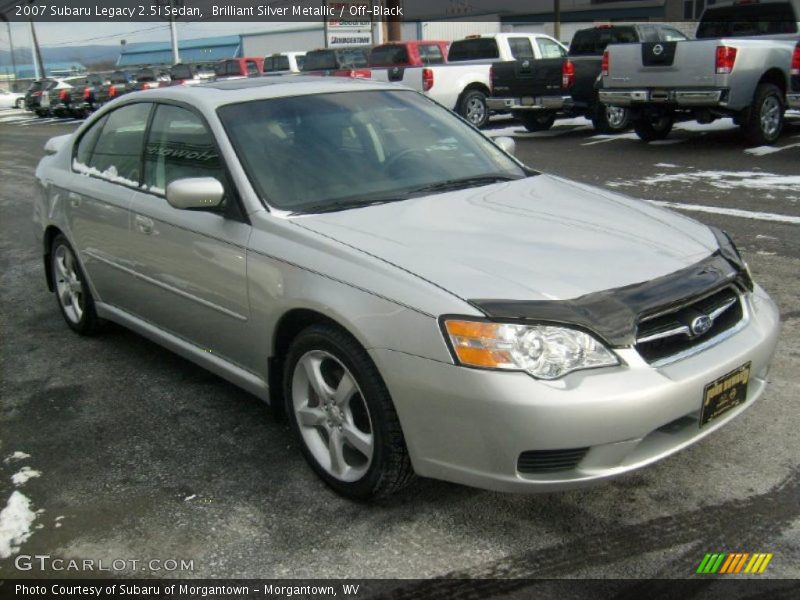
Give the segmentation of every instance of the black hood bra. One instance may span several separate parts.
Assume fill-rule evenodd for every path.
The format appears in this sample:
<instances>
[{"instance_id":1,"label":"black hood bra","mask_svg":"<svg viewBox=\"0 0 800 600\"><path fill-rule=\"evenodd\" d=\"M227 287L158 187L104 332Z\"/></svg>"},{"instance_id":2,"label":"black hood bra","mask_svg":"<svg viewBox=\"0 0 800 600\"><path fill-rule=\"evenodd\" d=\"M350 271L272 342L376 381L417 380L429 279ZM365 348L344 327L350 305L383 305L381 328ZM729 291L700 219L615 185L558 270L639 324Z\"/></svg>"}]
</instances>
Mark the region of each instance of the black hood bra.
<instances>
[{"instance_id":1,"label":"black hood bra","mask_svg":"<svg viewBox=\"0 0 800 600\"><path fill-rule=\"evenodd\" d=\"M470 299L470 303L492 319L574 325L594 333L612 347L632 346L636 340L636 331L639 320L643 317L677 307L734 282L747 289L752 290L753 284L746 267L737 250L727 234L721 230L711 227L721 248L710 256L688 267L656 279L619 288L590 293L571 300L555 301L548 300L538 301L483 299Z\"/></svg>"}]
</instances>

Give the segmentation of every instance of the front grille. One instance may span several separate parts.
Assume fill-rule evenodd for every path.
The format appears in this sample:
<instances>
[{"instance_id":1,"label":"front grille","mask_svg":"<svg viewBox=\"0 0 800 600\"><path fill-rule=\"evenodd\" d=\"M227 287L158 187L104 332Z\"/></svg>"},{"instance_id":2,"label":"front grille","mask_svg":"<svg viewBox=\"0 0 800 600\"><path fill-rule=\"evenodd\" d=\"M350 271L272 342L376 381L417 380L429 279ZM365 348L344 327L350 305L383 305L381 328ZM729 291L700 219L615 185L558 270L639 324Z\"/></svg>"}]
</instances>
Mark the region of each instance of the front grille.
<instances>
[{"instance_id":1,"label":"front grille","mask_svg":"<svg viewBox=\"0 0 800 600\"><path fill-rule=\"evenodd\" d=\"M740 296L734 287L726 287L702 298L668 312L644 318L638 327L636 348L641 356L650 364L689 350L736 326L742 319L744 314Z\"/></svg>"},{"instance_id":2,"label":"front grille","mask_svg":"<svg viewBox=\"0 0 800 600\"><path fill-rule=\"evenodd\" d=\"M537 450L524 452L519 456L517 466L518 472L526 474L545 473L569 470L574 469L587 453L589 448L574 448L572 449L548 450Z\"/></svg>"}]
</instances>

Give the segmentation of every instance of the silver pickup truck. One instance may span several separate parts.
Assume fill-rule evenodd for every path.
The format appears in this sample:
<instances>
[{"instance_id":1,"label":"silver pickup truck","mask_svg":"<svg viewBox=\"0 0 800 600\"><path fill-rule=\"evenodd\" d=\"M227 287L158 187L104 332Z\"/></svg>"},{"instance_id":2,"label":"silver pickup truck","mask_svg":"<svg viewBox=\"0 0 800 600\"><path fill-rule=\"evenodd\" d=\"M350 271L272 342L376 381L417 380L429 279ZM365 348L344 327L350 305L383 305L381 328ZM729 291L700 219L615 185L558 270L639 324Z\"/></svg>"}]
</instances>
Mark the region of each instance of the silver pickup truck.
<instances>
[{"instance_id":1,"label":"silver pickup truck","mask_svg":"<svg viewBox=\"0 0 800 600\"><path fill-rule=\"evenodd\" d=\"M800 51L797 44L800 37L800 0L748 0L713 5L705 11L698 26L696 40L617 45L609 45L603 60L603 88L599 92L599 100L609 106L631 107L636 134L645 141L663 139L669 134L676 119L708 123L720 117L733 117L750 143L759 145L774 143L781 134L787 102L794 103L796 99L791 86L792 68L800 59Z\"/></svg>"}]
</instances>

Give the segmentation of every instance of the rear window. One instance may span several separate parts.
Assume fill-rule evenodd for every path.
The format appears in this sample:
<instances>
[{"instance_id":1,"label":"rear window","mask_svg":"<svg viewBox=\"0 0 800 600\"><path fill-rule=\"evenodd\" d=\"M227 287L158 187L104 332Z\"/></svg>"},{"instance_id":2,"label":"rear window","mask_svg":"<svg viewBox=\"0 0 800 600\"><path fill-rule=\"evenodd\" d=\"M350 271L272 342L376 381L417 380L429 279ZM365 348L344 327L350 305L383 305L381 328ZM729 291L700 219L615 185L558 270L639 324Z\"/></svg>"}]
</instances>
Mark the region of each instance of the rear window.
<instances>
[{"instance_id":1,"label":"rear window","mask_svg":"<svg viewBox=\"0 0 800 600\"><path fill-rule=\"evenodd\" d=\"M473 38L453 42L449 50L448 57L448 62L495 59L499 58L499 50L496 40L492 38Z\"/></svg>"},{"instance_id":2,"label":"rear window","mask_svg":"<svg viewBox=\"0 0 800 600\"><path fill-rule=\"evenodd\" d=\"M797 18L790 3L770 3L737 5L706 9L697 30L696 38L735 37L786 34L792 34L797 32Z\"/></svg>"},{"instance_id":3,"label":"rear window","mask_svg":"<svg viewBox=\"0 0 800 600\"><path fill-rule=\"evenodd\" d=\"M368 53L367 49L361 48L349 48L347 49L342 49L337 51L338 58L340 63L343 68L362 68L368 66Z\"/></svg>"},{"instance_id":4,"label":"rear window","mask_svg":"<svg viewBox=\"0 0 800 600\"><path fill-rule=\"evenodd\" d=\"M110 82L113 84L123 84L127 83L129 79L129 75L126 73L113 73L110 78Z\"/></svg>"},{"instance_id":5,"label":"rear window","mask_svg":"<svg viewBox=\"0 0 800 600\"><path fill-rule=\"evenodd\" d=\"M214 69L215 75L220 76L234 76L241 75L241 70L240 65L238 61L225 61L215 65Z\"/></svg>"},{"instance_id":6,"label":"rear window","mask_svg":"<svg viewBox=\"0 0 800 600\"><path fill-rule=\"evenodd\" d=\"M407 64L409 60L407 49L405 45L384 45L373 48L369 56L369 64L376 66L388 66L402 64Z\"/></svg>"},{"instance_id":7,"label":"rear window","mask_svg":"<svg viewBox=\"0 0 800 600\"><path fill-rule=\"evenodd\" d=\"M635 43L639 41L634 27L613 27L611 28L599 28L580 30L575 33L569 48L569 56L602 55L607 45L611 44L630 43Z\"/></svg>"},{"instance_id":8,"label":"rear window","mask_svg":"<svg viewBox=\"0 0 800 600\"><path fill-rule=\"evenodd\" d=\"M148 69L143 69L138 71L135 77L138 82L151 82L156 80L156 74L154 70Z\"/></svg>"},{"instance_id":9,"label":"rear window","mask_svg":"<svg viewBox=\"0 0 800 600\"><path fill-rule=\"evenodd\" d=\"M173 79L190 79L194 77L194 69L188 65L174 65L170 70L170 74Z\"/></svg>"},{"instance_id":10,"label":"rear window","mask_svg":"<svg viewBox=\"0 0 800 600\"><path fill-rule=\"evenodd\" d=\"M264 66L264 72L285 71L289 70L290 68L289 58L286 56L273 56L265 59Z\"/></svg>"},{"instance_id":11,"label":"rear window","mask_svg":"<svg viewBox=\"0 0 800 600\"><path fill-rule=\"evenodd\" d=\"M304 71L327 70L335 70L337 67L336 56L332 50L320 50L318 51L312 51L306 54L305 62L302 68Z\"/></svg>"}]
</instances>

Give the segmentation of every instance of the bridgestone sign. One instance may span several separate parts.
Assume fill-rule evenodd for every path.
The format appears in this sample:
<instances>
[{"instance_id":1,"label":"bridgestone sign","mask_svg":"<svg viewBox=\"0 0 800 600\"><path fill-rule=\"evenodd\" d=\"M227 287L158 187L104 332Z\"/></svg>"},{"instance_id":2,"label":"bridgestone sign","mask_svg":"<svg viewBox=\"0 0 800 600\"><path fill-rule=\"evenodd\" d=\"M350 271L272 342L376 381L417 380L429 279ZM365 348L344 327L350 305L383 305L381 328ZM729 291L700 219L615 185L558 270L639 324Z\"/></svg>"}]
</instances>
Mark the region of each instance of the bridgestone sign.
<instances>
[{"instance_id":1,"label":"bridgestone sign","mask_svg":"<svg viewBox=\"0 0 800 600\"><path fill-rule=\"evenodd\" d=\"M327 47L332 47L371 45L373 41L372 34L372 2L363 0L335 0L328 2L328 17L326 17L326 35Z\"/></svg>"}]
</instances>

